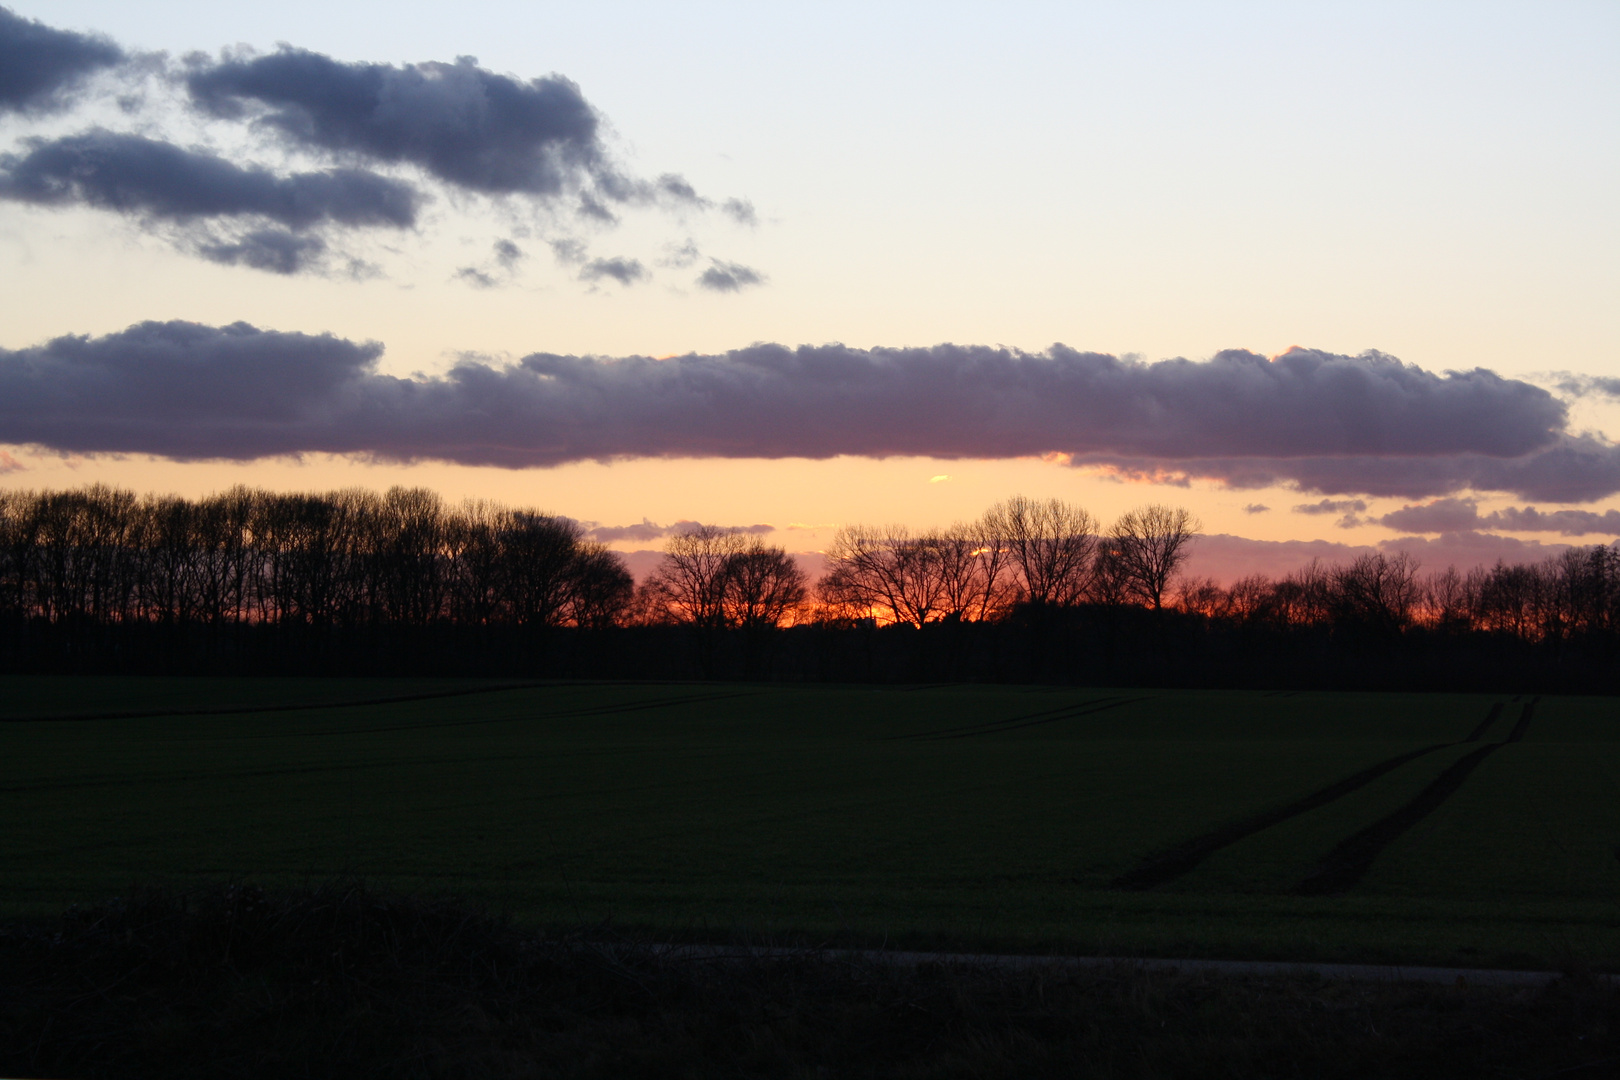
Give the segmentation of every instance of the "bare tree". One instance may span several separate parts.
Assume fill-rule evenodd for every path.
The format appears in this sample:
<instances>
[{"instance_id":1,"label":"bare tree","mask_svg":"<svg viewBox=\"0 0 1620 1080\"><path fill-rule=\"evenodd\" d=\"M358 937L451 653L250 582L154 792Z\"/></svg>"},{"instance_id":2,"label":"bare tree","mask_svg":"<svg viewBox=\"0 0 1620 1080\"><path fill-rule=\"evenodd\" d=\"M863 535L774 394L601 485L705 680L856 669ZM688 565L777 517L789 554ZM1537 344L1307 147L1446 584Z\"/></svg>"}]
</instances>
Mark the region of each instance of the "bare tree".
<instances>
[{"instance_id":1,"label":"bare tree","mask_svg":"<svg viewBox=\"0 0 1620 1080\"><path fill-rule=\"evenodd\" d=\"M1084 509L1057 499L1041 501L1019 495L987 510L984 520L988 541L1005 550L1018 576L1022 594L1021 599L1034 605L1067 606L1080 602L1087 592L1097 540L1097 521Z\"/></svg>"},{"instance_id":2,"label":"bare tree","mask_svg":"<svg viewBox=\"0 0 1620 1080\"><path fill-rule=\"evenodd\" d=\"M1423 595L1417 574L1418 563L1404 551L1393 557L1380 552L1359 557L1349 565L1336 567L1331 575L1332 603L1336 620L1396 630L1406 627Z\"/></svg>"},{"instance_id":3,"label":"bare tree","mask_svg":"<svg viewBox=\"0 0 1620 1080\"><path fill-rule=\"evenodd\" d=\"M1425 622L1433 627L1447 629L1460 629L1467 623L1467 591L1464 578L1453 565L1444 570L1427 576L1421 585L1421 607Z\"/></svg>"},{"instance_id":4,"label":"bare tree","mask_svg":"<svg viewBox=\"0 0 1620 1080\"><path fill-rule=\"evenodd\" d=\"M943 621L959 621L981 617L986 600L985 596L983 559L977 539L965 527L957 526L951 529L926 533L919 541L933 550L932 566L938 581L938 604Z\"/></svg>"},{"instance_id":5,"label":"bare tree","mask_svg":"<svg viewBox=\"0 0 1620 1080\"><path fill-rule=\"evenodd\" d=\"M806 574L782 547L767 545L754 536L727 559L723 598L724 617L727 625L757 630L778 627L804 603L808 592Z\"/></svg>"},{"instance_id":6,"label":"bare tree","mask_svg":"<svg viewBox=\"0 0 1620 1080\"><path fill-rule=\"evenodd\" d=\"M1266 612L1275 584L1263 574L1251 574L1233 583L1227 590L1227 611L1231 615L1245 621L1259 618Z\"/></svg>"},{"instance_id":7,"label":"bare tree","mask_svg":"<svg viewBox=\"0 0 1620 1080\"><path fill-rule=\"evenodd\" d=\"M1176 605L1182 611L1211 618L1227 617L1231 610L1231 597L1229 592L1221 587L1213 578L1184 577L1180 578L1175 589Z\"/></svg>"},{"instance_id":8,"label":"bare tree","mask_svg":"<svg viewBox=\"0 0 1620 1080\"><path fill-rule=\"evenodd\" d=\"M1202 530L1202 524L1186 509L1153 504L1127 512L1116 521L1110 532L1112 555L1118 560L1121 574L1130 591L1157 611L1161 609L1169 583L1188 556L1191 542Z\"/></svg>"},{"instance_id":9,"label":"bare tree","mask_svg":"<svg viewBox=\"0 0 1620 1080\"><path fill-rule=\"evenodd\" d=\"M617 624L630 604L634 590L634 581L621 558L601 544L586 542L578 545L572 559L570 588L565 608L566 620L579 627L599 629Z\"/></svg>"},{"instance_id":10,"label":"bare tree","mask_svg":"<svg viewBox=\"0 0 1620 1080\"><path fill-rule=\"evenodd\" d=\"M877 529L864 526L851 526L841 529L825 553L831 568L821 584L823 602L862 617L870 616L886 622L907 623L919 627L943 614L938 549L925 538L914 537L903 525Z\"/></svg>"},{"instance_id":11,"label":"bare tree","mask_svg":"<svg viewBox=\"0 0 1620 1080\"><path fill-rule=\"evenodd\" d=\"M1131 601L1133 594L1118 544L1110 537L1103 537L1099 541L1093 557L1092 569L1088 580L1087 597L1091 602L1107 606L1121 606Z\"/></svg>"},{"instance_id":12,"label":"bare tree","mask_svg":"<svg viewBox=\"0 0 1620 1080\"><path fill-rule=\"evenodd\" d=\"M729 560L746 546L743 537L735 531L708 525L698 525L666 538L664 553L657 568L644 585L641 602L651 617L709 628L723 627L726 621L725 600Z\"/></svg>"}]
</instances>

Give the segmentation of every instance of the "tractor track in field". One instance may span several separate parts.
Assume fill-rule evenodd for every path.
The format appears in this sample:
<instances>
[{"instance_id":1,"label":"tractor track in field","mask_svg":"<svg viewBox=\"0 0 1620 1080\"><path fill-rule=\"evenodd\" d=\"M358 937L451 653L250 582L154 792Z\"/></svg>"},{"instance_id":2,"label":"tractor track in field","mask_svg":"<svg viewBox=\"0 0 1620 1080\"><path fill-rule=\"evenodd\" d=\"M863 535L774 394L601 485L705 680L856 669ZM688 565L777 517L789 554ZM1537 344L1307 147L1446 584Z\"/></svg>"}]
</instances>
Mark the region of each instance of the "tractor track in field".
<instances>
[{"instance_id":1,"label":"tractor track in field","mask_svg":"<svg viewBox=\"0 0 1620 1080\"><path fill-rule=\"evenodd\" d=\"M1458 759L1402 807L1345 839L1324 858L1316 870L1292 890L1296 895L1317 896L1342 893L1355 886L1370 869L1377 857L1401 836L1440 807L1492 753L1511 743L1522 741L1539 697L1523 703L1518 721L1505 741L1483 745Z\"/></svg>"},{"instance_id":2,"label":"tractor track in field","mask_svg":"<svg viewBox=\"0 0 1620 1080\"><path fill-rule=\"evenodd\" d=\"M1387 759L1309 794L1294 802L1211 831L1146 860L1113 882L1113 887L1134 890L1145 890L1165 883L1190 871L1215 852L1271 827L1332 802L1361 788L1402 765L1453 744L1435 744Z\"/></svg>"},{"instance_id":3,"label":"tractor track in field","mask_svg":"<svg viewBox=\"0 0 1620 1080\"><path fill-rule=\"evenodd\" d=\"M1505 742L1517 742L1521 741L1532 718L1533 710L1540 698L1534 698L1522 707L1520 718L1507 738Z\"/></svg>"},{"instance_id":4,"label":"tractor track in field","mask_svg":"<svg viewBox=\"0 0 1620 1080\"><path fill-rule=\"evenodd\" d=\"M1458 743L1440 743L1391 757L1285 805L1215 829L1146 859L1111 883L1115 888L1139 891L1153 888L1188 873L1214 853L1266 829L1335 801L1362 788L1404 764ZM1503 713L1503 702L1495 702L1482 721L1461 743L1477 742ZM1521 738L1525 721L1522 717L1514 732Z\"/></svg>"},{"instance_id":5,"label":"tractor track in field","mask_svg":"<svg viewBox=\"0 0 1620 1080\"><path fill-rule=\"evenodd\" d=\"M1486 716L1481 722L1463 741L1468 742L1478 742L1484 734L1496 721L1502 714L1504 707L1504 703L1499 701L1492 705Z\"/></svg>"}]
</instances>

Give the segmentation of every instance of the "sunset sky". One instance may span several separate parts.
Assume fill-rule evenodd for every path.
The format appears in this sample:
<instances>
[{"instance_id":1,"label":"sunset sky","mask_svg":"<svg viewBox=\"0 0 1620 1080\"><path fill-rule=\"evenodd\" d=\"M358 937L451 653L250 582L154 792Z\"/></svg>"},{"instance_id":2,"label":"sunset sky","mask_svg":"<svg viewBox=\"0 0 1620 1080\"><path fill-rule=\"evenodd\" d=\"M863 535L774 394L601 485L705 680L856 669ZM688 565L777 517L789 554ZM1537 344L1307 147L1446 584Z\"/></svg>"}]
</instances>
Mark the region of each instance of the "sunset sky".
<instances>
[{"instance_id":1,"label":"sunset sky","mask_svg":"<svg viewBox=\"0 0 1620 1080\"><path fill-rule=\"evenodd\" d=\"M774 526L774 542L813 552L844 522L947 525L1015 492L1072 499L1105 520L1144 501L1188 505L1206 525L1199 568L1222 577L1360 545L1406 546L1428 564L1522 558L1620 536L1620 140L1620 7L1613 4L573 4L11 0L0 24L0 485L31 489L99 482L195 496L240 482L286 490L412 484L570 514L625 552L652 548L675 521Z\"/></svg>"}]
</instances>

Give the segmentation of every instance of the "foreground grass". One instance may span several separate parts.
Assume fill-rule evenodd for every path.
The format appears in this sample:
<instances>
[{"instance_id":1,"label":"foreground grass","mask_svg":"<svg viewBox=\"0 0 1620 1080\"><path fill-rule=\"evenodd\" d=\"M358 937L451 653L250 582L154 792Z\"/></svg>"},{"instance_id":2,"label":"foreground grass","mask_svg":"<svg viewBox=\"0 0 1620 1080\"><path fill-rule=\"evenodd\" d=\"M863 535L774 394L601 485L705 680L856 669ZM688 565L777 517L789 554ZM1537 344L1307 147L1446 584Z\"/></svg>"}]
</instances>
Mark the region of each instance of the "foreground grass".
<instances>
[{"instance_id":1,"label":"foreground grass","mask_svg":"<svg viewBox=\"0 0 1620 1080\"><path fill-rule=\"evenodd\" d=\"M1620 733L1611 699L1544 699L1518 741L1506 742L1527 703L1483 695L1210 693L1026 687L801 687L730 685L561 685L517 687L439 680L9 679L0 680L0 723L0 914L43 914L138 883L182 891L229 879L284 886L349 874L402 893L448 890L509 911L528 928L606 924L659 940L720 940L741 930L772 940L891 947L1547 968L1571 963L1620 968ZM1454 793L1385 848L1348 890L1301 896L1299 886L1344 839L1408 805L1449 769L1486 744L1495 748ZM1148 888L1120 886L1144 860L1291 806L1309 806L1216 848ZM1308 796L1397 759L1401 763L1322 804Z\"/></svg>"},{"instance_id":2,"label":"foreground grass","mask_svg":"<svg viewBox=\"0 0 1620 1080\"><path fill-rule=\"evenodd\" d=\"M595 928L575 936L534 936L466 905L376 894L352 884L297 891L223 887L187 894L144 892L48 918L0 926L0 1075L77 1077L629 1077L731 1076L968 1077L1514 1077L1610 1075L1620 1057L1620 991L1574 974L1542 988L1337 984L1310 977L1240 978L1109 969L1055 973L857 963L812 954L718 962L679 958Z\"/></svg>"}]
</instances>

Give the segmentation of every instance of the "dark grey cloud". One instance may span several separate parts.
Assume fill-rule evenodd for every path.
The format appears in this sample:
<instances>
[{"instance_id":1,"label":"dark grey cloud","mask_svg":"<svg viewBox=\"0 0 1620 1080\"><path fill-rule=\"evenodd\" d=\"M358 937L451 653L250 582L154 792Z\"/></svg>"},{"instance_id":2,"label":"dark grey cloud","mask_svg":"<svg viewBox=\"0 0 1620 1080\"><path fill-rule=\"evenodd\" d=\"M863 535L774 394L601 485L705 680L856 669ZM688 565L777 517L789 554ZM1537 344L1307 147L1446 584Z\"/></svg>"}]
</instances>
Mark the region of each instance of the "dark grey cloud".
<instances>
[{"instance_id":1,"label":"dark grey cloud","mask_svg":"<svg viewBox=\"0 0 1620 1080\"><path fill-rule=\"evenodd\" d=\"M1512 532L1550 532L1570 536L1597 534L1620 535L1620 511L1561 510L1545 512L1533 507L1509 507L1483 515L1479 513L1476 500L1468 498L1441 498L1425 504L1407 506L1382 516L1378 523L1390 528L1412 533L1451 533L1486 530Z\"/></svg>"},{"instance_id":2,"label":"dark grey cloud","mask_svg":"<svg viewBox=\"0 0 1620 1080\"><path fill-rule=\"evenodd\" d=\"M241 459L295 451L303 439L292 433L337 415L338 400L364 379L383 350L378 343L356 343L331 336L261 331L242 322L218 328L177 321L143 323L104 337L63 336L36 348L0 351L0 439L94 452L139 449L179 458L228 457Z\"/></svg>"},{"instance_id":3,"label":"dark grey cloud","mask_svg":"<svg viewBox=\"0 0 1620 1080\"><path fill-rule=\"evenodd\" d=\"M592 259L583 265L579 273L579 279L589 282L598 282L605 278L613 280L624 286L629 286L644 280L649 276L648 272L638 259L622 257Z\"/></svg>"},{"instance_id":4,"label":"dark grey cloud","mask_svg":"<svg viewBox=\"0 0 1620 1080\"><path fill-rule=\"evenodd\" d=\"M279 175L260 167L243 167L212 154L190 150L142 136L98 129L53 140L30 139L26 153L0 155L0 197L46 205L80 204L132 215L183 222L206 218L260 217L297 231L324 225L409 227L415 223L420 197L412 185L360 169L340 169Z\"/></svg>"},{"instance_id":5,"label":"dark grey cloud","mask_svg":"<svg viewBox=\"0 0 1620 1080\"><path fill-rule=\"evenodd\" d=\"M125 54L118 46L103 38L55 29L35 20L25 19L0 6L0 111L23 111L42 112L61 107L70 91L87 76L99 70L117 65L125 59Z\"/></svg>"},{"instance_id":6,"label":"dark grey cloud","mask_svg":"<svg viewBox=\"0 0 1620 1080\"><path fill-rule=\"evenodd\" d=\"M1256 479L1376 494L1389 474L1418 496L1449 494L1470 487L1553 501L1583 501L1620 491L1620 452L1589 437L1567 435L1565 407L1542 389L1480 370L1433 374L1376 353L1353 357L1297 349L1275 359L1227 351L1206 364L1177 360L1147 363L1055 346L1040 355L984 346L895 349L759 345L718 355L606 358L533 354L506 368L465 360L443 376L400 379L375 372L377 347L235 327L219 329L181 324L148 324L98 339L64 338L34 348L0 352L0 442L35 443L66 450L115 450L239 458L282 452L326 451L519 467L637 456L819 458L841 455L997 458L1063 452L1077 464L1194 469L1242 487ZM155 338L208 372L221 396L242 379L242 409L257 408L257 383L276 379L287 413L249 433L219 423L236 406L191 411L194 393L165 394L189 367L123 359L147 355ZM307 344L304 366L281 370L272 358ZM1587 489L1579 500L1541 490ZM210 359L227 347L228 364Z\"/></svg>"},{"instance_id":7,"label":"dark grey cloud","mask_svg":"<svg viewBox=\"0 0 1620 1080\"><path fill-rule=\"evenodd\" d=\"M1258 503L1249 503L1242 508L1244 512L1251 515L1269 512L1271 508L1266 505Z\"/></svg>"},{"instance_id":8,"label":"dark grey cloud","mask_svg":"<svg viewBox=\"0 0 1620 1080\"><path fill-rule=\"evenodd\" d=\"M558 195L587 185L602 198L624 200L636 195L634 184L613 170L601 141L601 120L573 82L557 74L525 81L488 71L467 56L448 63L405 64L345 63L312 51L285 47L273 54L196 65L186 79L193 101L201 108L221 117L252 118L303 148L386 162L415 164L447 183L484 194Z\"/></svg>"},{"instance_id":9,"label":"dark grey cloud","mask_svg":"<svg viewBox=\"0 0 1620 1080\"><path fill-rule=\"evenodd\" d=\"M195 245L198 254L211 261L227 265L239 265L280 274L294 274L324 265L328 246L321 238L278 229L262 229L248 232L228 240L206 240Z\"/></svg>"},{"instance_id":10,"label":"dark grey cloud","mask_svg":"<svg viewBox=\"0 0 1620 1080\"><path fill-rule=\"evenodd\" d=\"M254 126L280 152L321 157L336 168L288 175L147 137L99 130L53 140L35 139L0 162L0 196L51 206L91 205L162 221L257 215L250 232L186 246L210 258L290 272L323 264L313 253L333 245L265 231L267 224L301 232L332 224L412 226L424 196L414 185L369 170L403 165L426 172L422 182L495 197L520 196L611 225L625 206L658 207L670 212L717 211L748 225L758 220L750 202L735 198L716 203L674 172L648 180L622 170L604 141L602 119L573 82L558 74L527 80L485 69L469 56L450 63L350 63L285 44L275 53L187 57L180 76L196 116ZM53 29L0 8L0 111L44 111L62 104L75 85L98 68L121 64L133 71L136 61L105 39ZM704 287L733 291L763 279L750 268L718 263L705 276ZM464 266L454 276L476 285L498 284L513 264L498 257L494 267ZM593 263L585 279L640 280L631 259ZM563 242L554 251L564 263L584 264L584 247ZM140 97L120 98L127 112L140 111Z\"/></svg>"},{"instance_id":11,"label":"dark grey cloud","mask_svg":"<svg viewBox=\"0 0 1620 1080\"><path fill-rule=\"evenodd\" d=\"M712 291L723 292L737 292L748 286L759 285L766 280L763 274L745 265L711 258L711 265L699 277L696 282L699 287Z\"/></svg>"},{"instance_id":12,"label":"dark grey cloud","mask_svg":"<svg viewBox=\"0 0 1620 1080\"><path fill-rule=\"evenodd\" d=\"M1323 499L1316 503L1296 505L1292 507L1292 512L1300 514L1313 515L1358 513L1363 512L1367 509L1367 504L1361 500L1339 500Z\"/></svg>"}]
</instances>

